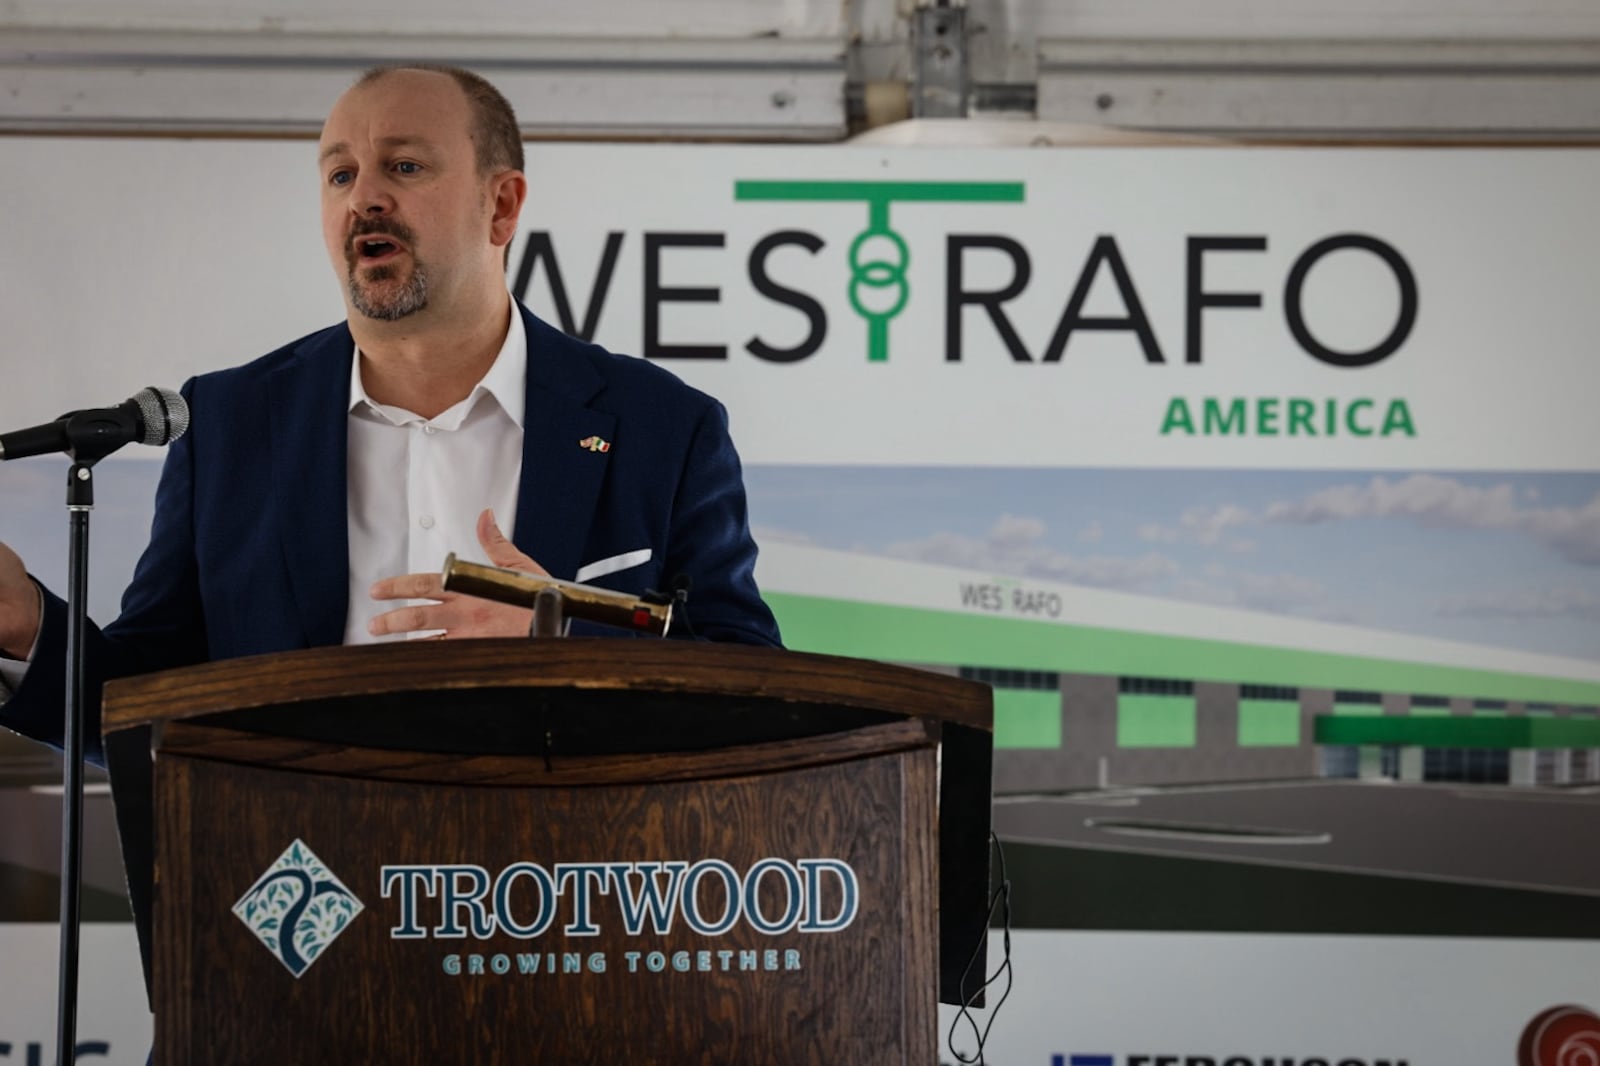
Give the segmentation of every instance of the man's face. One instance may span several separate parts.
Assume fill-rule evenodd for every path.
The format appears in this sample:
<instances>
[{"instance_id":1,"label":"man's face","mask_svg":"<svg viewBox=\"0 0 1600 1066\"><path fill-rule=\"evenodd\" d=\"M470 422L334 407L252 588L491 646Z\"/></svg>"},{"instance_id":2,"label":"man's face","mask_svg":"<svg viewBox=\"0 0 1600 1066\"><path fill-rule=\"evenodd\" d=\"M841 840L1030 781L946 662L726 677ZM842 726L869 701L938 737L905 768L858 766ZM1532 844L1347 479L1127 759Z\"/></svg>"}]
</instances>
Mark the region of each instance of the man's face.
<instances>
[{"instance_id":1,"label":"man's face","mask_svg":"<svg viewBox=\"0 0 1600 1066\"><path fill-rule=\"evenodd\" d=\"M373 319L392 321L417 313L441 298L447 299L486 262L495 262L490 240L490 211L486 181L479 176L471 136L472 113L465 96L450 76L431 72L396 71L344 94L324 125L320 146L324 238L335 270L347 280L347 301L352 311Z\"/></svg>"}]
</instances>

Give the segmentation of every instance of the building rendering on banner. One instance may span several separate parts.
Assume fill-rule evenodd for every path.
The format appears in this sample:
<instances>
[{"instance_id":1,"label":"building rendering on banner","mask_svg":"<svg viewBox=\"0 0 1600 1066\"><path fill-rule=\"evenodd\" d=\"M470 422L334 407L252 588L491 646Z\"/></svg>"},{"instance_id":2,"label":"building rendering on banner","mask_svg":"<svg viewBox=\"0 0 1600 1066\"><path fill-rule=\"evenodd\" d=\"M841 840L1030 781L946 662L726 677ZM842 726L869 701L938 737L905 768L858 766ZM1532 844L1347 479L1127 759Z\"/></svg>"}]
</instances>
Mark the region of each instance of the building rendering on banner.
<instances>
[{"instance_id":1,"label":"building rendering on banner","mask_svg":"<svg viewBox=\"0 0 1600 1066\"><path fill-rule=\"evenodd\" d=\"M1600 783L1600 666L1585 662L1109 591L779 544L764 549L762 576L793 645L912 662L990 684L995 688L996 792L1007 793L1329 777L1551 786Z\"/></svg>"}]
</instances>

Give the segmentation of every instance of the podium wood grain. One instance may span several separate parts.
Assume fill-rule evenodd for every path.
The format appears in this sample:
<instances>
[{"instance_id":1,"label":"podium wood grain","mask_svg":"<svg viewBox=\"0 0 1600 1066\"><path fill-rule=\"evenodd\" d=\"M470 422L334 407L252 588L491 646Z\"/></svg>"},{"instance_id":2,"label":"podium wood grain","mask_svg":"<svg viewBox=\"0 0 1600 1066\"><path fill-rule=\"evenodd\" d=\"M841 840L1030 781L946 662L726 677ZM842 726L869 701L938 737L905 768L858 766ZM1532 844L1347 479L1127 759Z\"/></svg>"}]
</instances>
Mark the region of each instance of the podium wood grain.
<instances>
[{"instance_id":1,"label":"podium wood grain","mask_svg":"<svg viewBox=\"0 0 1600 1066\"><path fill-rule=\"evenodd\" d=\"M991 717L987 688L901 667L790 653L637 641L482 642L305 651L120 681L108 689L107 730L154 729L156 1060L166 1066L194 1063L934 1063L941 885L941 744L952 729L986 737ZM475 864L493 875L511 864L722 860L741 872L766 859L836 859L853 869L861 892L855 920L836 932L761 932L743 920L719 936L694 931L678 913L667 931L627 935L614 895L592 891L598 934L568 935L574 900L565 892L550 928L526 940L501 927L484 936L396 938L401 902L381 891L382 866ZM231 910L294 840L301 840L365 908L297 978ZM789 895L783 877L765 876L756 893L763 916L782 913ZM695 897L704 915L721 915L727 900L719 878L706 877ZM822 876L821 915L834 915L843 903L836 878ZM536 907L525 878L508 896L520 922ZM437 932L441 902L430 894L418 904L421 927ZM652 952L669 963L651 973ZM562 972L574 953L580 972Z\"/></svg>"}]
</instances>

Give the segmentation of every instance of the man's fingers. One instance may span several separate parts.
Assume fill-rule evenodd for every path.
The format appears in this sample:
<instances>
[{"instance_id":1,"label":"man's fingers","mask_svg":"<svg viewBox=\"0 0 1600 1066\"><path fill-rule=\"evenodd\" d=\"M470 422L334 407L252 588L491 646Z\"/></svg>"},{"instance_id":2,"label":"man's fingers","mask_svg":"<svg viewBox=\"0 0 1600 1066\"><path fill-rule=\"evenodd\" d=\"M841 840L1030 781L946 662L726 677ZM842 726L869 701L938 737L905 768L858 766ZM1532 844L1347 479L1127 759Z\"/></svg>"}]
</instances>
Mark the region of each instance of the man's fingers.
<instances>
[{"instance_id":1,"label":"man's fingers","mask_svg":"<svg viewBox=\"0 0 1600 1066\"><path fill-rule=\"evenodd\" d=\"M468 596L453 596L443 603L399 607L376 616L368 622L368 632L375 637L443 630L442 636L452 638L511 636L527 636L531 618L531 611Z\"/></svg>"},{"instance_id":2,"label":"man's fingers","mask_svg":"<svg viewBox=\"0 0 1600 1066\"><path fill-rule=\"evenodd\" d=\"M440 609L436 606L409 606L395 609L375 616L368 624L368 633L378 636L446 628L442 618L436 616Z\"/></svg>"},{"instance_id":3,"label":"man's fingers","mask_svg":"<svg viewBox=\"0 0 1600 1066\"><path fill-rule=\"evenodd\" d=\"M524 609L444 591L440 573L416 573L382 579L374 583L369 592L374 600L432 600L431 605L399 607L374 617L367 626L373 636L444 630L449 637L503 636L526 636L530 614ZM478 517L476 534L488 558L495 566L547 576L547 572L506 538L495 521L492 511L486 509Z\"/></svg>"},{"instance_id":4,"label":"man's fingers","mask_svg":"<svg viewBox=\"0 0 1600 1066\"><path fill-rule=\"evenodd\" d=\"M371 591L372 598L379 600L402 599L424 599L445 600L454 597L444 591L440 573L415 573L380 580L373 585Z\"/></svg>"},{"instance_id":5,"label":"man's fingers","mask_svg":"<svg viewBox=\"0 0 1600 1066\"><path fill-rule=\"evenodd\" d=\"M496 566L548 576L547 571L508 540L498 526L492 510L486 508L478 517L476 533L489 561Z\"/></svg>"}]
</instances>

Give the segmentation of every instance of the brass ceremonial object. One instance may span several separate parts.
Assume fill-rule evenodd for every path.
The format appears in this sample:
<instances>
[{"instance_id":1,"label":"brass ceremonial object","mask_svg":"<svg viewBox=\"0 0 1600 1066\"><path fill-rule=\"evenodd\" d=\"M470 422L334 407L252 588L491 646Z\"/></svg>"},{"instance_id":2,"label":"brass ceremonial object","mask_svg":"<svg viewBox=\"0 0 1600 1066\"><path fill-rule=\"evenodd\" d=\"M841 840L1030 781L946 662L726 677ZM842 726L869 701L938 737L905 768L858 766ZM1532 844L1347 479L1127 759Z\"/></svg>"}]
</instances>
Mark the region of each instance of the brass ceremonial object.
<instances>
[{"instance_id":1,"label":"brass ceremonial object","mask_svg":"<svg viewBox=\"0 0 1600 1066\"><path fill-rule=\"evenodd\" d=\"M671 599L661 602L653 599L534 574L458 560L453 552L446 558L442 572L443 589L537 610L541 593L559 593L561 616L585 620L658 636L666 635L672 614Z\"/></svg>"}]
</instances>

